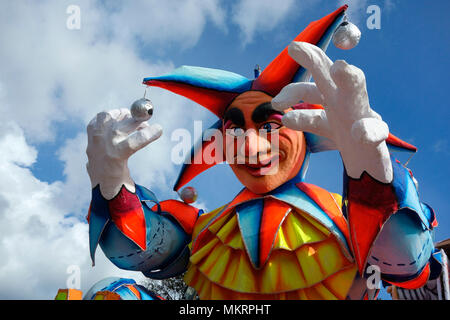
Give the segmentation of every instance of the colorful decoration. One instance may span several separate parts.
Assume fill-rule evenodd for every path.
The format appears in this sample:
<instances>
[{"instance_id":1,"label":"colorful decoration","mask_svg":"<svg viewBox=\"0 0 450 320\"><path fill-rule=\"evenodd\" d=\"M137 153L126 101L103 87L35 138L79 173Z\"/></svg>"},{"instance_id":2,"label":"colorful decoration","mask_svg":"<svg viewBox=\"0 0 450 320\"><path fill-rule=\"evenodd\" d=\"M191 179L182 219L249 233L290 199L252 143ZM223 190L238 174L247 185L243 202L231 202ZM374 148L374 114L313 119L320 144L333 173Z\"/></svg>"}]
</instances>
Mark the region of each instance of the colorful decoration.
<instances>
[{"instance_id":1,"label":"colorful decoration","mask_svg":"<svg viewBox=\"0 0 450 320\"><path fill-rule=\"evenodd\" d=\"M82 293L80 290L74 289L59 289L57 294L55 298L55 300L82 300Z\"/></svg>"},{"instance_id":2,"label":"colorful decoration","mask_svg":"<svg viewBox=\"0 0 450 320\"><path fill-rule=\"evenodd\" d=\"M111 262L123 269L140 271L149 278L164 279L185 273L185 282L195 289L201 299L366 299L376 297L377 290L367 286L368 266L377 266L384 283L407 289L416 289L439 277L442 272L442 261L431 240L432 229L437 226L435 215L430 207L420 202L412 172L389 155L392 149L415 152L417 148L390 134L388 127L369 106L363 71L342 61L332 62L324 53L333 35L335 42L347 49L357 44L359 36L350 23L343 21L347 5L312 23L261 72L255 69L255 79L251 80L237 74L222 70L184 66L167 75L143 79L145 85L163 88L191 99L214 113L220 120L212 126L227 135L264 128L266 137L253 132L240 142L234 140L223 147L224 154L238 149L245 154L245 163L228 163L245 188L229 203L208 213L189 205L197 198L195 189L188 187L180 192L181 201L173 200L159 201L152 192L132 182L126 163L129 156L160 136L162 128L136 126L136 130L150 130L148 135L141 135L132 143L119 131L114 131L131 118L144 118L114 111L99 114L88 127L88 168L93 188L89 218L91 256L94 262L95 250L98 244ZM344 162L344 193L341 197L304 181L310 153L338 149ZM86 298L142 298L143 294L136 285L124 278L91 291ZM177 191L197 175L216 164L192 161L183 167L173 190ZM119 156L100 143L108 144L107 136L115 139L114 134L128 143L121 144ZM145 109L146 101L140 101L131 112L139 114ZM104 170L104 164L99 160L112 162L110 177ZM280 148L276 151L268 147L276 135ZM213 144L215 140L207 139L197 142L204 147ZM199 157L198 148L194 147L189 160ZM105 139L92 139L94 132ZM312 74L315 83L308 82ZM111 176L121 178L114 181Z\"/></svg>"},{"instance_id":3,"label":"colorful decoration","mask_svg":"<svg viewBox=\"0 0 450 320\"><path fill-rule=\"evenodd\" d=\"M98 282L91 287L86 293L83 299L88 300L163 300L161 297L156 295L148 290L142 286L137 284L134 280L130 279L116 278L107 278Z\"/></svg>"},{"instance_id":4,"label":"colorful decoration","mask_svg":"<svg viewBox=\"0 0 450 320\"><path fill-rule=\"evenodd\" d=\"M288 50L286 47L259 75L256 79L251 80L237 74L226 71L199 67L183 66L164 76L144 78L143 83L148 86L154 86L163 88L186 97L202 105L220 118L222 118L226 109L237 96L249 91L264 92L273 97L284 87L292 82L303 81L308 81L310 76L303 67L297 64L288 54ZM317 45L325 50L328 46L332 35L337 26L342 22L347 6L343 6L330 15L312 23L293 40L296 41L306 41ZM215 164L198 164L197 162L184 167L174 189L177 190L200 173L213 166ZM213 127L219 127L221 121ZM315 141L313 138L307 141Z\"/></svg>"}]
</instances>

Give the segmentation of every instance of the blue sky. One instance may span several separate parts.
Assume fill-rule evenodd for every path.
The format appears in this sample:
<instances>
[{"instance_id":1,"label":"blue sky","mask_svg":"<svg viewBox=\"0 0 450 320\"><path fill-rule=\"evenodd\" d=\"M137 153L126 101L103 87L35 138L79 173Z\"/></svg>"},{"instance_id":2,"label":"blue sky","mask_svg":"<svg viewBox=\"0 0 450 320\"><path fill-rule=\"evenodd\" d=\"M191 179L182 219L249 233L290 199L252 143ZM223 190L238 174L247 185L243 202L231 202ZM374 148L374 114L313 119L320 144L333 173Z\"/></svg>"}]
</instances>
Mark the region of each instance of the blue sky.
<instances>
[{"instance_id":1,"label":"blue sky","mask_svg":"<svg viewBox=\"0 0 450 320\"><path fill-rule=\"evenodd\" d=\"M164 2L116 1L68 1L16 2L0 1L1 34L0 39L0 110L4 116L0 129L0 144L5 151L0 158L1 179L0 202L3 206L0 212L0 252L5 258L0 264L0 298L53 298L56 288L65 286L67 265L79 265L82 271L82 289L107 275L129 275L111 266L101 255L95 269L90 267L87 245L87 225L84 220L90 196L89 179L85 170L86 124L96 113L106 109L127 107L145 91L140 82L144 77L162 74L178 66L189 65L225 69L252 78L255 63L265 67L308 23L336 10L344 1L258 1L206 1ZM389 125L392 133L417 146L420 150L408 163L419 183L421 199L435 209L440 224L436 231L436 241L450 237L449 175L450 143L448 122L450 114L447 104L450 45L449 39L450 23L444 14L450 9L449 1L353 1L348 1L350 20L358 25L362 33L361 44L349 51L339 50L331 44L327 52L332 60L342 59L361 68L366 75L371 105ZM204 120L204 128L216 120L212 114L181 97L153 88L147 93L156 106L153 121L162 123L164 136L131 158L130 165L133 178L156 192L160 199L177 197L171 189L180 167L170 163L170 150L175 144L170 138L172 130L183 127L192 131L194 119ZM191 183L199 192L199 205L212 209L228 202L242 187L226 165L219 165L199 176ZM337 192L342 190L342 165L337 151L312 155L307 181ZM81 30L65 29L66 8L71 3L81 7ZM368 30L366 7L376 3L381 9L381 30ZM22 284L29 286L23 292L16 288ZM399 153L400 160L406 161L409 156ZM23 203L24 194L29 200Z\"/></svg>"}]
</instances>

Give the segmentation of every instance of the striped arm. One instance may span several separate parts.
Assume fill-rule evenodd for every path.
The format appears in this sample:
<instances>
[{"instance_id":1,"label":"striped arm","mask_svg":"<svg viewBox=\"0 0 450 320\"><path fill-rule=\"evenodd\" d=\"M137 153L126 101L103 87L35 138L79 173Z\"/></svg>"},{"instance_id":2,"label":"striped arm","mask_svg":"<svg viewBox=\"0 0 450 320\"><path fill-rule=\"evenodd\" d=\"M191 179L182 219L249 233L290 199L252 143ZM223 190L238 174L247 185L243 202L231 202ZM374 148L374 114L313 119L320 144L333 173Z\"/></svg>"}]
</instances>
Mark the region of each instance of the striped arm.
<instances>
[{"instance_id":1,"label":"striped arm","mask_svg":"<svg viewBox=\"0 0 450 320\"><path fill-rule=\"evenodd\" d=\"M450 300L450 293L449 272L448 259L444 251L445 250L440 250L441 259L442 267L442 271L439 276L435 279L427 281L425 285L419 288L415 289L407 289L395 286L390 286L387 290L391 295L394 300Z\"/></svg>"},{"instance_id":2,"label":"striped arm","mask_svg":"<svg viewBox=\"0 0 450 320\"><path fill-rule=\"evenodd\" d=\"M361 273L367 264L376 265L380 268L383 280L404 288L413 289L423 286L431 275L435 275L440 268L440 264L433 258L434 248L432 237L432 230L437 224L434 212L428 205L420 202L415 181L410 170L392 158L394 177L392 182L388 184L378 182L365 172L360 179L352 179L345 175L344 211L347 215L349 223L351 241L354 254Z\"/></svg>"}]
</instances>

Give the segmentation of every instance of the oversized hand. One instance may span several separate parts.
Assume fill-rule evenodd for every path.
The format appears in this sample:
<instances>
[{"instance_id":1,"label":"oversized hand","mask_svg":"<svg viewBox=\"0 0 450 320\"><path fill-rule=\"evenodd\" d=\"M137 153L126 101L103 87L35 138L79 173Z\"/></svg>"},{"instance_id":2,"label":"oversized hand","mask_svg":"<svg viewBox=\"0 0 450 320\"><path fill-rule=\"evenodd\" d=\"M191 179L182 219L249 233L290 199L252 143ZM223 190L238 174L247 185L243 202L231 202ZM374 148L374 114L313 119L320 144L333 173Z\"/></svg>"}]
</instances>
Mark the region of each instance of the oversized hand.
<instances>
[{"instance_id":1,"label":"oversized hand","mask_svg":"<svg viewBox=\"0 0 450 320\"><path fill-rule=\"evenodd\" d=\"M281 111L301 101L314 104L320 104L324 105L324 110L294 110L287 113L282 120L283 124L291 129L310 132L327 138L333 141L340 152L348 175L353 178L359 178L363 172L367 171L370 175L381 182L388 183L392 181L393 173L389 153L385 141L389 134L389 128L377 113L370 108L364 73L358 68L338 59L334 64L321 49L311 44L303 42L292 42L288 49L289 55L312 74L315 83L309 82L293 83L287 86L271 101L274 108Z\"/></svg>"},{"instance_id":2,"label":"oversized hand","mask_svg":"<svg viewBox=\"0 0 450 320\"><path fill-rule=\"evenodd\" d=\"M150 125L146 122L135 121L128 109L116 109L110 111L98 113L90 122L87 128L88 138L88 144L86 152L88 157L87 170L91 180L92 188L99 184L102 195L107 199L112 199L119 191L123 184L131 191L135 192L135 186L133 181L130 176L127 164L128 158L133 154L161 136L162 132L162 128L157 124Z\"/></svg>"}]
</instances>

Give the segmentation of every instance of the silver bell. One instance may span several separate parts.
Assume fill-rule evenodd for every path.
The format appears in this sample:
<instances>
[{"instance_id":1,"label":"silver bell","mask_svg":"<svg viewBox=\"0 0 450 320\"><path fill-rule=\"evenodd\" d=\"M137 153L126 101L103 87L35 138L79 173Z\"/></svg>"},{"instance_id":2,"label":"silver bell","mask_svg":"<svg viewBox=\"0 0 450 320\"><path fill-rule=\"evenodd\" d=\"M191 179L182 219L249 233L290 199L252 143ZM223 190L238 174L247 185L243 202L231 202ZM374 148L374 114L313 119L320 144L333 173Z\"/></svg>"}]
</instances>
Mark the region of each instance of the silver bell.
<instances>
[{"instance_id":1,"label":"silver bell","mask_svg":"<svg viewBox=\"0 0 450 320\"><path fill-rule=\"evenodd\" d=\"M336 47L344 50L348 50L353 48L359 43L361 36L361 32L358 27L354 24L345 20L336 30L333 35L332 39L333 43Z\"/></svg>"},{"instance_id":2,"label":"silver bell","mask_svg":"<svg viewBox=\"0 0 450 320\"><path fill-rule=\"evenodd\" d=\"M141 98L141 99L135 101L132 105L130 109L131 114L133 118L137 121L141 122L149 120L152 117L153 113L153 106L150 100L145 98Z\"/></svg>"}]
</instances>

